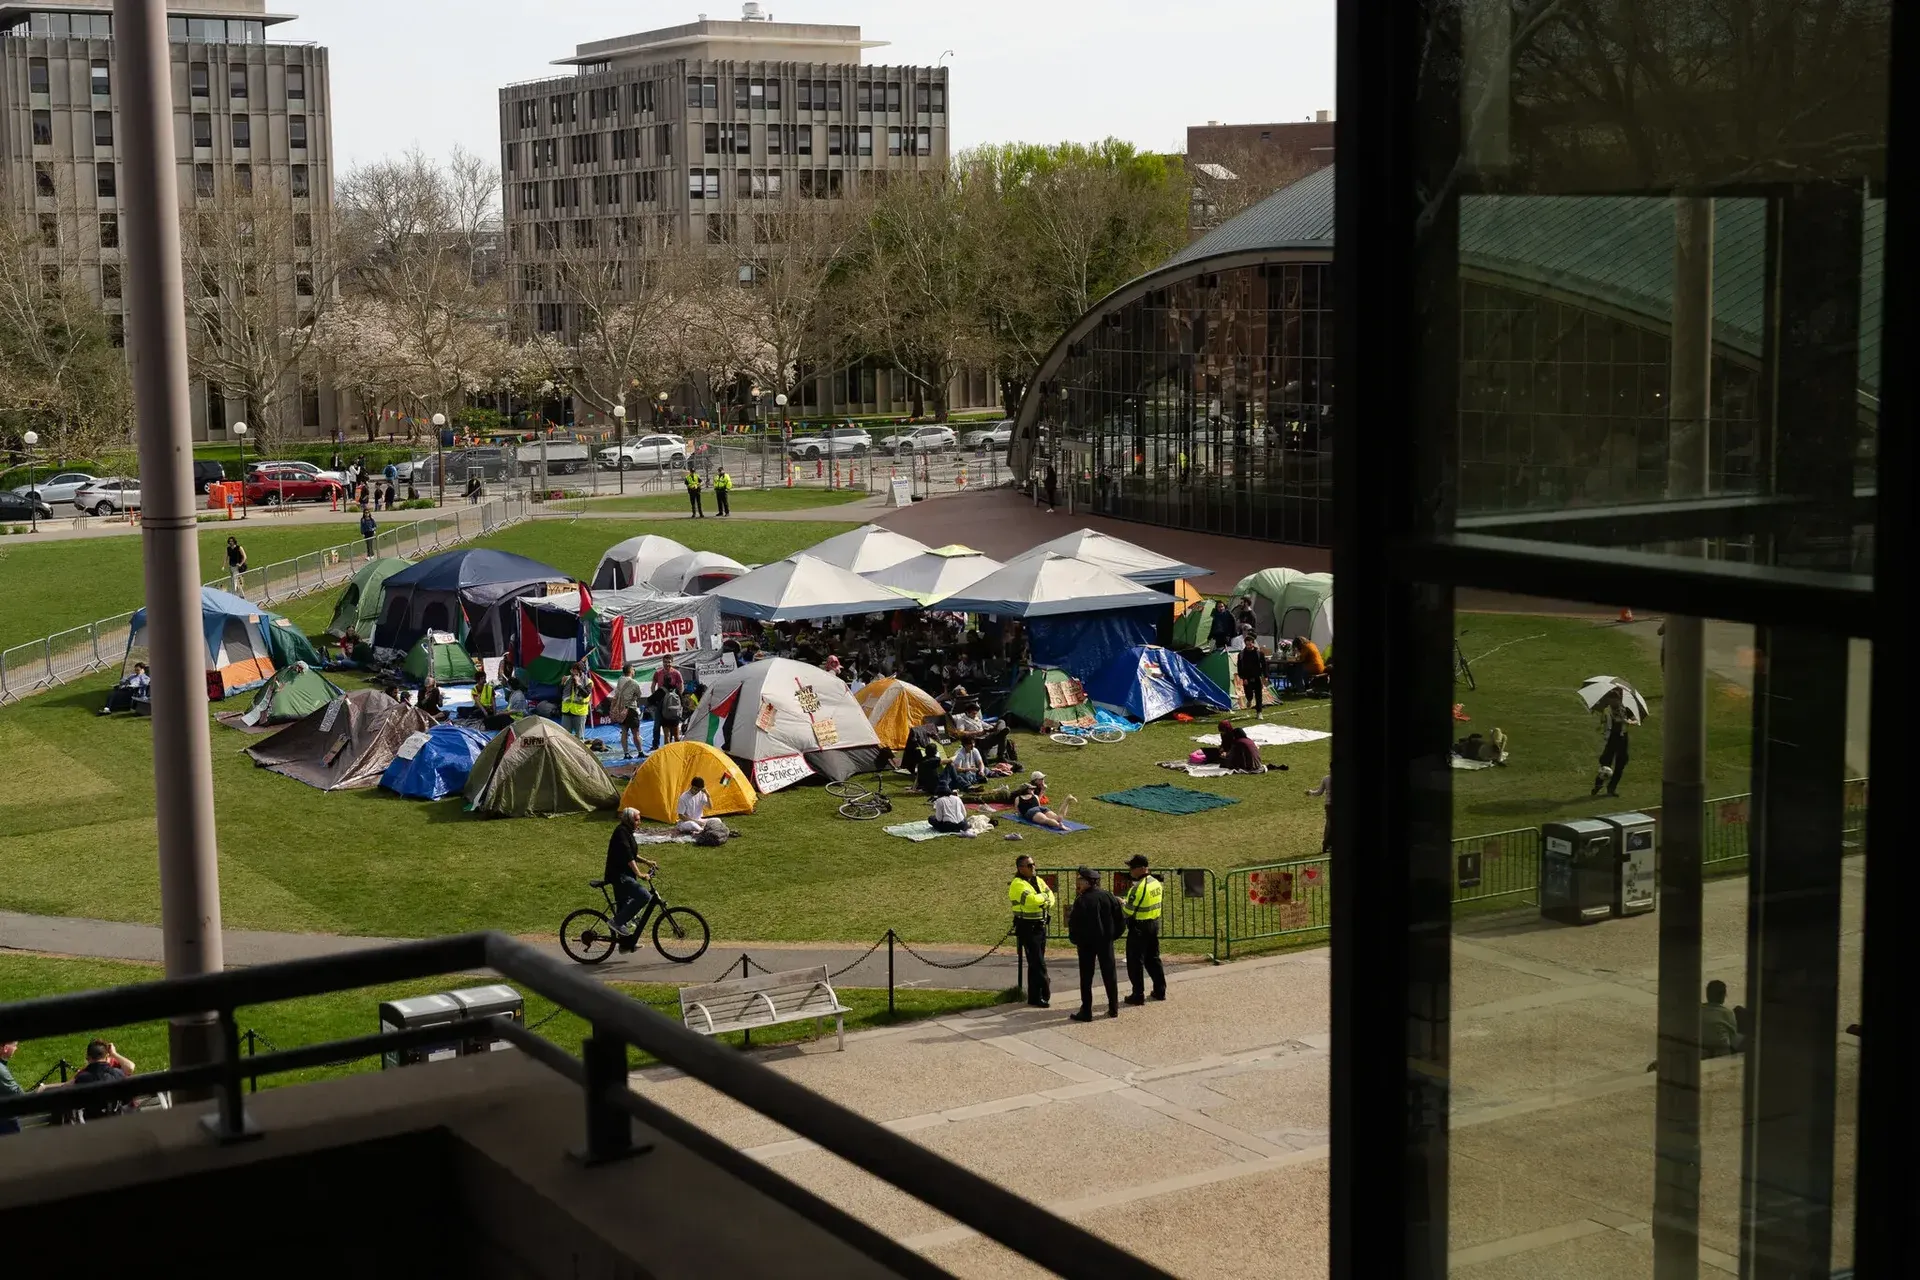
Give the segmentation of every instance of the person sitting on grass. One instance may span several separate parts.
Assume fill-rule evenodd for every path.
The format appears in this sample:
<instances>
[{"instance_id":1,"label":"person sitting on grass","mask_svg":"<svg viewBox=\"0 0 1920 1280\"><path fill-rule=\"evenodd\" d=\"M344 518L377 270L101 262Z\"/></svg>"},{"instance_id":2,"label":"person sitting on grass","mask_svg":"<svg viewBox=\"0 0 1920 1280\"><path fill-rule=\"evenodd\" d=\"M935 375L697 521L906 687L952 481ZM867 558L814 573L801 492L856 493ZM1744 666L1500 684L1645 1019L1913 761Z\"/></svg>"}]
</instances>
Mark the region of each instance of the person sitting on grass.
<instances>
[{"instance_id":1,"label":"person sitting on grass","mask_svg":"<svg viewBox=\"0 0 1920 1280\"><path fill-rule=\"evenodd\" d=\"M961 798L950 790L942 790L933 801L930 825L935 831L972 837L965 805Z\"/></svg>"},{"instance_id":2,"label":"person sitting on grass","mask_svg":"<svg viewBox=\"0 0 1920 1280\"><path fill-rule=\"evenodd\" d=\"M1070 795L1057 812L1049 806L1044 790L1045 775L1039 771L1034 771L1028 783L1015 793L1014 802L1019 817L1030 824L1065 831L1065 809L1076 798Z\"/></svg>"},{"instance_id":3,"label":"person sitting on grass","mask_svg":"<svg viewBox=\"0 0 1920 1280\"><path fill-rule=\"evenodd\" d=\"M417 709L436 719L440 719L443 708L443 695L438 681L431 675L426 675L416 700Z\"/></svg>"},{"instance_id":4,"label":"person sitting on grass","mask_svg":"<svg viewBox=\"0 0 1920 1280\"><path fill-rule=\"evenodd\" d=\"M148 665L143 662L136 662L130 675L121 681L110 691L107 703L97 714L104 716L119 711L132 711L137 702L146 701L150 698L151 682Z\"/></svg>"},{"instance_id":5,"label":"person sitting on grass","mask_svg":"<svg viewBox=\"0 0 1920 1280\"><path fill-rule=\"evenodd\" d=\"M962 737L959 747L944 771L944 778L947 789L964 790L978 785L986 777L986 767L984 759L971 734Z\"/></svg>"},{"instance_id":6,"label":"person sitting on grass","mask_svg":"<svg viewBox=\"0 0 1920 1280\"><path fill-rule=\"evenodd\" d=\"M1258 744L1242 729L1237 726L1226 725L1223 721L1222 740L1219 762L1225 768L1239 772L1259 774L1266 772L1267 768L1261 758Z\"/></svg>"},{"instance_id":7,"label":"person sitting on grass","mask_svg":"<svg viewBox=\"0 0 1920 1280\"><path fill-rule=\"evenodd\" d=\"M676 805L676 832L680 834L697 835L705 829L705 814L711 803L704 778L696 776L690 780L689 788L681 794Z\"/></svg>"}]
</instances>

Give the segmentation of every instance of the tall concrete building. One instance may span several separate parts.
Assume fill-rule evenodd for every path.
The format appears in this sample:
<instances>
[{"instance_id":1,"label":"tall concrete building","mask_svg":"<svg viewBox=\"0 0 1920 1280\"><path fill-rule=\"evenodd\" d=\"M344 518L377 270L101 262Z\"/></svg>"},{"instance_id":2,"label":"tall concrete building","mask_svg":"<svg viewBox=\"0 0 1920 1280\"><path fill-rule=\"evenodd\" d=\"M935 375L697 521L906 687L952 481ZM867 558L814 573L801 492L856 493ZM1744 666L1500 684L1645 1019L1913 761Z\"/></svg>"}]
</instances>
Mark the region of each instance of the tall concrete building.
<instances>
[{"instance_id":1,"label":"tall concrete building","mask_svg":"<svg viewBox=\"0 0 1920 1280\"><path fill-rule=\"evenodd\" d=\"M580 45L573 56L557 60L570 74L507 86L499 95L510 295L517 324L525 330L569 334L575 321L548 260L583 230L599 252L642 256L673 244L729 243L759 202L790 197L837 199L888 173L945 170L949 157L948 81L944 67L864 65L863 53L886 43L863 39L859 26L777 23L750 2L739 21L708 19ZM903 413L911 399L906 379L878 362L863 362L804 385L796 411ZM955 379L953 406L989 404L995 389L983 370Z\"/></svg>"},{"instance_id":2,"label":"tall concrete building","mask_svg":"<svg viewBox=\"0 0 1920 1280\"><path fill-rule=\"evenodd\" d=\"M266 11L265 0L196 0L168 5L179 194L184 205L205 210L247 193L287 200L285 259L269 277L288 294L289 312L297 315L311 289L312 227L325 224L333 196L327 50L310 44L269 41L271 30L292 16ZM115 147L119 132L111 0L37 3L0 0L0 197L10 215L38 216L47 260L75 270L94 287L117 331L122 307L120 213L123 180ZM315 384L289 388L279 428L285 433L326 434L335 423L334 397ZM198 379L193 394L194 438L222 442L247 409L219 388Z\"/></svg>"}]
</instances>

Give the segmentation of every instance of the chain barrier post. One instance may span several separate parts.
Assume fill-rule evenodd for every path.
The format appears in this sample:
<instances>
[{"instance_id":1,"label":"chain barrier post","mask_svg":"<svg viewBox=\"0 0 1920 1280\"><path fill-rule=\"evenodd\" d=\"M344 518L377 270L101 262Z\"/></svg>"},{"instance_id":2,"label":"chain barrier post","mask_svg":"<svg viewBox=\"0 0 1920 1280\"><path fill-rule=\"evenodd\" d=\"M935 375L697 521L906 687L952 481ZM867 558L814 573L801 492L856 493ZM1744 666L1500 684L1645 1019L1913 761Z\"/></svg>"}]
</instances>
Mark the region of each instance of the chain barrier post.
<instances>
[{"instance_id":1,"label":"chain barrier post","mask_svg":"<svg viewBox=\"0 0 1920 1280\"><path fill-rule=\"evenodd\" d=\"M895 957L894 952L895 932L890 927L887 933L888 963L888 989L889 1011L890 1018L896 1014L895 997Z\"/></svg>"},{"instance_id":2,"label":"chain barrier post","mask_svg":"<svg viewBox=\"0 0 1920 1280\"><path fill-rule=\"evenodd\" d=\"M740 959L741 976L743 980L750 976L750 958L744 951ZM751 1028L743 1028L743 1048L751 1048Z\"/></svg>"}]
</instances>

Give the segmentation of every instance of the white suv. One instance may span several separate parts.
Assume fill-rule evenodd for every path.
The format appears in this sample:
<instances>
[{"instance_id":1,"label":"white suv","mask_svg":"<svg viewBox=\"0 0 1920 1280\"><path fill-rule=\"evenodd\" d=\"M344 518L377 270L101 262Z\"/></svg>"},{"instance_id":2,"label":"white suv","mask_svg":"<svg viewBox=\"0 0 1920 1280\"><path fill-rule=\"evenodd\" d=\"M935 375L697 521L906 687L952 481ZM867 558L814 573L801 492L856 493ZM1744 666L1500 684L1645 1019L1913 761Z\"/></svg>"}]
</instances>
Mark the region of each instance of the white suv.
<instances>
[{"instance_id":1,"label":"white suv","mask_svg":"<svg viewBox=\"0 0 1920 1280\"><path fill-rule=\"evenodd\" d=\"M828 428L815 434L795 436L789 443L788 452L790 457L810 460L829 456L840 457L853 457L862 456L873 448L872 436L864 429L850 426Z\"/></svg>"},{"instance_id":2,"label":"white suv","mask_svg":"<svg viewBox=\"0 0 1920 1280\"><path fill-rule=\"evenodd\" d=\"M917 453L949 450L957 447L957 437L952 429L942 426L923 426L896 434L888 439L883 447L895 455L905 452Z\"/></svg>"},{"instance_id":3,"label":"white suv","mask_svg":"<svg viewBox=\"0 0 1920 1280\"><path fill-rule=\"evenodd\" d=\"M644 436L634 441L601 450L597 456L600 468L620 470L645 467L660 469L685 465L688 446L683 438L673 435L655 434Z\"/></svg>"},{"instance_id":4,"label":"white suv","mask_svg":"<svg viewBox=\"0 0 1920 1280\"><path fill-rule=\"evenodd\" d=\"M961 439L965 448L976 449L1002 447L1010 444L1014 421L1010 418L1000 421L987 428L970 431Z\"/></svg>"},{"instance_id":5,"label":"white suv","mask_svg":"<svg viewBox=\"0 0 1920 1280\"><path fill-rule=\"evenodd\" d=\"M122 477L99 480L77 491L73 500L77 509L103 517L142 506L139 480Z\"/></svg>"}]
</instances>

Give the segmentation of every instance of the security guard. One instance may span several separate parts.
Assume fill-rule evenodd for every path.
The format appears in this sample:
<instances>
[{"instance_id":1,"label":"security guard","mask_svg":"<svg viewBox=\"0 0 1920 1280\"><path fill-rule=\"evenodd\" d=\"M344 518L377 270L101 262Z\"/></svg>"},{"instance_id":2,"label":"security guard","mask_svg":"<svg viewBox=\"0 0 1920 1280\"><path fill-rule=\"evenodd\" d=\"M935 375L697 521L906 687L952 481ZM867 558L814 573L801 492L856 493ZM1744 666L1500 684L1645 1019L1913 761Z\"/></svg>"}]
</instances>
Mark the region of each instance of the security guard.
<instances>
[{"instance_id":1,"label":"security guard","mask_svg":"<svg viewBox=\"0 0 1920 1280\"><path fill-rule=\"evenodd\" d=\"M722 465L713 481L713 488L716 498L716 515L722 517L730 515L730 492L733 487L733 480Z\"/></svg>"},{"instance_id":2,"label":"security guard","mask_svg":"<svg viewBox=\"0 0 1920 1280\"><path fill-rule=\"evenodd\" d=\"M1016 860L1016 873L1009 886L1008 895L1014 916L1014 931L1026 965L1028 1002L1031 1007L1050 1008L1050 984L1045 957L1048 921L1057 901L1051 887L1037 878L1032 857L1022 853Z\"/></svg>"},{"instance_id":3,"label":"security guard","mask_svg":"<svg viewBox=\"0 0 1920 1280\"><path fill-rule=\"evenodd\" d=\"M690 464L686 470L683 480L688 495L691 518L704 518L702 503L702 479Z\"/></svg>"},{"instance_id":4,"label":"security guard","mask_svg":"<svg viewBox=\"0 0 1920 1280\"><path fill-rule=\"evenodd\" d=\"M1132 882L1123 901L1123 913L1126 919L1126 961L1131 992L1126 999L1129 1004L1142 1005L1148 997L1143 992L1143 969L1152 982L1151 998L1160 1002L1166 999L1166 981L1159 951L1163 889L1160 879L1148 873L1149 859L1143 854L1135 854L1127 863Z\"/></svg>"}]
</instances>

